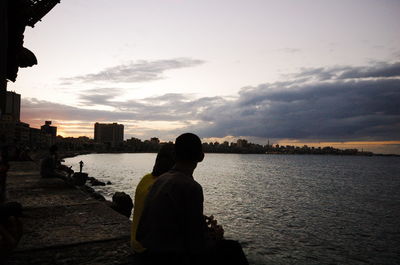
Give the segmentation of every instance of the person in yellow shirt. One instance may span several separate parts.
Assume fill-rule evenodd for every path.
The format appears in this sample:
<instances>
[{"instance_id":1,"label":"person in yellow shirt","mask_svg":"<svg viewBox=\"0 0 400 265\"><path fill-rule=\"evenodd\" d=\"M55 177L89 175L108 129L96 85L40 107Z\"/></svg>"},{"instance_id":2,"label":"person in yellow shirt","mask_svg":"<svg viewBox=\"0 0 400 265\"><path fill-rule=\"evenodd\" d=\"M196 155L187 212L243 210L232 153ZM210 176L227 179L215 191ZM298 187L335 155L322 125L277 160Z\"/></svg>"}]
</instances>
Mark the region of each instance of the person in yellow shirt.
<instances>
[{"instance_id":1,"label":"person in yellow shirt","mask_svg":"<svg viewBox=\"0 0 400 265\"><path fill-rule=\"evenodd\" d=\"M174 146L171 142L163 145L157 155L154 167L152 173L147 174L143 177L139 183L136 188L134 202L134 208L132 225L131 230L131 246L135 253L142 253L146 250L136 239L136 233L140 218L141 217L147 195L151 188L153 184L159 176L167 172L172 168L175 163L174 154Z\"/></svg>"}]
</instances>

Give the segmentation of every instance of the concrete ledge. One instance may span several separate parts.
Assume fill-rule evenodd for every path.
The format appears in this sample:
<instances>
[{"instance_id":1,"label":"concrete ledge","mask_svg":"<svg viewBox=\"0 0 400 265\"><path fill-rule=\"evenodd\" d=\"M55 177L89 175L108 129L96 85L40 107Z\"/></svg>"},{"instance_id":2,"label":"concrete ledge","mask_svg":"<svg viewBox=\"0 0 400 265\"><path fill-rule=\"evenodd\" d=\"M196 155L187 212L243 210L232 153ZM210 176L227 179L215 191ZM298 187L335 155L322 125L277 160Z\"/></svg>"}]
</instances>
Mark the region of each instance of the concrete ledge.
<instances>
[{"instance_id":1,"label":"concrete ledge","mask_svg":"<svg viewBox=\"0 0 400 265\"><path fill-rule=\"evenodd\" d=\"M49 247L76 244L84 242L92 242L116 239L125 238L129 243L129 228L130 224L129 220L106 206L98 203L88 205L51 207L51 214L49 214L49 208L41 208L29 210L24 213L28 216L22 219L25 226L24 234L17 251L31 250Z\"/></svg>"},{"instance_id":2,"label":"concrete ledge","mask_svg":"<svg viewBox=\"0 0 400 265\"><path fill-rule=\"evenodd\" d=\"M88 195L77 189L73 188L68 188L56 189L51 187L51 184L50 187L27 187L23 189L14 189L12 188L8 189L8 197L10 201L17 201L21 203L25 208L34 208L64 206L76 205L92 203L99 203Z\"/></svg>"},{"instance_id":3,"label":"concrete ledge","mask_svg":"<svg viewBox=\"0 0 400 265\"><path fill-rule=\"evenodd\" d=\"M12 162L7 181L7 186L9 201L18 201L24 206L24 215L21 219L24 225L24 234L19 245L6 264L125 264L129 263L130 249L129 242L131 221L108 207L105 203L94 200L89 195L59 179L44 179L39 176L38 167L34 162Z\"/></svg>"},{"instance_id":4,"label":"concrete ledge","mask_svg":"<svg viewBox=\"0 0 400 265\"><path fill-rule=\"evenodd\" d=\"M7 264L12 265L30 265L34 264L41 265L52 265L57 264L70 265L81 264L90 265L94 264L111 265L133 264L130 259L129 244L126 239L115 240L92 243L84 243L76 245L72 245L59 247L53 247L44 249L34 250L17 253L10 257Z\"/></svg>"}]
</instances>

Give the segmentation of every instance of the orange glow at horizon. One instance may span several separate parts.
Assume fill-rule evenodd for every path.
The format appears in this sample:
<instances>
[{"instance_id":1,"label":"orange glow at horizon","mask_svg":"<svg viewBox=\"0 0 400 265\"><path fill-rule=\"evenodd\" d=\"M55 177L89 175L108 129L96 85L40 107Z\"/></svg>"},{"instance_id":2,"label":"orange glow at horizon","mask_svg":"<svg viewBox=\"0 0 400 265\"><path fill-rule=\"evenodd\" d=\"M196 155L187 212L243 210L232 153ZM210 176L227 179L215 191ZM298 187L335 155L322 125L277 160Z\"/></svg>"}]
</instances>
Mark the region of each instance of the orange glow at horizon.
<instances>
[{"instance_id":1,"label":"orange glow at horizon","mask_svg":"<svg viewBox=\"0 0 400 265\"><path fill-rule=\"evenodd\" d=\"M57 129L57 135L59 135L63 137L75 137L86 136L90 138L93 138L94 133L94 129L93 126L82 126L82 124L67 124L69 125L63 124L58 124Z\"/></svg>"}]
</instances>

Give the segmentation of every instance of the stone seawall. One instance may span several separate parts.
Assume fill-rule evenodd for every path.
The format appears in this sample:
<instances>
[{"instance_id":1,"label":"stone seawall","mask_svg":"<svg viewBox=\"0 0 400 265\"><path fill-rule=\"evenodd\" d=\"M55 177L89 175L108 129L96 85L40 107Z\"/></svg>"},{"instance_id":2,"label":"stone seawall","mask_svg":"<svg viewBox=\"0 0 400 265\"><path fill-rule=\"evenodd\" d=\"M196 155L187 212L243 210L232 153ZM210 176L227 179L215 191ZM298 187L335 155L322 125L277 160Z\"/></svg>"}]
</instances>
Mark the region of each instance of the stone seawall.
<instances>
[{"instance_id":1,"label":"stone seawall","mask_svg":"<svg viewBox=\"0 0 400 265\"><path fill-rule=\"evenodd\" d=\"M20 202L24 208L22 221L24 226L24 234L17 248L5 264L36 264L40 265L53 264L130 264L130 250L129 243L131 223L128 218L114 211L103 203L92 198L87 194L59 179L44 179L40 177L38 166L33 162L12 162L7 180L8 200Z\"/></svg>"}]
</instances>

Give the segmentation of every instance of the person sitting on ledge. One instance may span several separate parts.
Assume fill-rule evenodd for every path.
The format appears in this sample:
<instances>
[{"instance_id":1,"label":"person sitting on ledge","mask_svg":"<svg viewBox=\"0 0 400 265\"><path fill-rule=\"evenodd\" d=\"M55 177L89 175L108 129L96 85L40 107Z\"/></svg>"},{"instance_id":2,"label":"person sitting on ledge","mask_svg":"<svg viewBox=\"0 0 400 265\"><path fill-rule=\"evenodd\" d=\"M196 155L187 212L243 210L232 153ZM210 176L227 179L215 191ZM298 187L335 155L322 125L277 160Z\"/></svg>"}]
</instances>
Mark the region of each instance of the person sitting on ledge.
<instances>
[{"instance_id":1,"label":"person sitting on ledge","mask_svg":"<svg viewBox=\"0 0 400 265\"><path fill-rule=\"evenodd\" d=\"M41 162L41 164L40 173L43 178L53 178L55 177L64 178L64 176L56 172L57 167L60 163L58 159L57 152L58 149L56 145L52 145L49 149L49 153Z\"/></svg>"},{"instance_id":2,"label":"person sitting on ledge","mask_svg":"<svg viewBox=\"0 0 400 265\"><path fill-rule=\"evenodd\" d=\"M211 217L206 219L203 213L203 191L201 185L193 179L193 173L198 163L203 161L204 157L201 140L197 135L190 133L184 133L177 138L175 144L175 165L171 170L157 178L147 196L142 215L139 222L136 238L146 250L140 256L141 260L137 263L154 265L161 264L187 265L192 264L233 264L248 265L247 260L239 243L235 241L222 239L223 230ZM217 235L209 233L213 228L217 228ZM211 227L206 226L208 222Z\"/></svg>"},{"instance_id":3,"label":"person sitting on ledge","mask_svg":"<svg viewBox=\"0 0 400 265\"><path fill-rule=\"evenodd\" d=\"M151 173L145 175L140 181L136 188L134 202L134 208L132 224L131 231L131 246L135 253L140 253L144 252L145 248L136 240L136 233L139 221L141 217L147 195L151 187L158 177L163 174L167 172L171 169L175 162L174 155L173 156L174 147L172 143L167 143L162 146L157 155L155 163L153 169Z\"/></svg>"}]
</instances>

